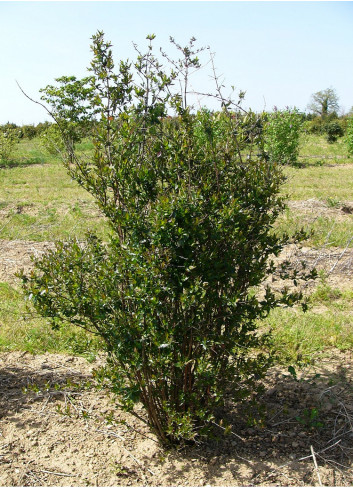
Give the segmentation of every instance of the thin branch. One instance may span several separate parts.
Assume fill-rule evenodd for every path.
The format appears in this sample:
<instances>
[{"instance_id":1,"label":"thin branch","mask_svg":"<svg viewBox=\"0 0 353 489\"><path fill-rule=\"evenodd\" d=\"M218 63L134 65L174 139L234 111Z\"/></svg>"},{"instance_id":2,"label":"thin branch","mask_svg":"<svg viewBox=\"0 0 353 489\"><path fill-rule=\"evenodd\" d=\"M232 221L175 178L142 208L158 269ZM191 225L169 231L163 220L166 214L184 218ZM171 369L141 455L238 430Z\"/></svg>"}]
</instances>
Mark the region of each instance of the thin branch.
<instances>
[{"instance_id":1,"label":"thin branch","mask_svg":"<svg viewBox=\"0 0 353 489\"><path fill-rule=\"evenodd\" d=\"M58 476L69 477L75 477L75 475L73 474L68 474L64 473L56 472L45 470L40 470L39 472L43 473L50 474Z\"/></svg>"},{"instance_id":2,"label":"thin branch","mask_svg":"<svg viewBox=\"0 0 353 489\"><path fill-rule=\"evenodd\" d=\"M33 99L28 95L26 93L22 88L19 83L15 79L16 83L23 94L24 96L32 102L39 105L44 108L47 113L53 118L58 125L59 125L57 120L52 112L42 103Z\"/></svg>"},{"instance_id":3,"label":"thin branch","mask_svg":"<svg viewBox=\"0 0 353 489\"><path fill-rule=\"evenodd\" d=\"M353 240L353 235L348 241L346 246L345 248L340 255L337 260L328 273L331 274L333 272L336 267L338 263L341 259L347 250L350 244Z\"/></svg>"},{"instance_id":4,"label":"thin branch","mask_svg":"<svg viewBox=\"0 0 353 489\"><path fill-rule=\"evenodd\" d=\"M314 450L312 445L311 444L310 448L314 464L316 473L318 478L319 484L322 488L322 484L320 475L318 467Z\"/></svg>"},{"instance_id":5,"label":"thin branch","mask_svg":"<svg viewBox=\"0 0 353 489\"><path fill-rule=\"evenodd\" d=\"M232 431L230 431L230 433L239 439L243 442L245 443L247 441L239 435L235 433ZM215 422L213 422L211 423L218 427L224 430L225 432L226 428L223 427Z\"/></svg>"}]
</instances>

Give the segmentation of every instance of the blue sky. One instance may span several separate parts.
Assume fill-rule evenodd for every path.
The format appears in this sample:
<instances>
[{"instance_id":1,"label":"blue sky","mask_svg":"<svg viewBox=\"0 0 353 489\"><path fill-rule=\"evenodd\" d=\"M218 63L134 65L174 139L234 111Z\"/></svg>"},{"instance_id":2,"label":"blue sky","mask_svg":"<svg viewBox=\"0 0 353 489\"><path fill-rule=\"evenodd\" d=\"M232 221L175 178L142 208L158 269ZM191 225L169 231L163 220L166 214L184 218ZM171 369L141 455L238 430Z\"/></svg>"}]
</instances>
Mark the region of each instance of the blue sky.
<instances>
[{"instance_id":1,"label":"blue sky","mask_svg":"<svg viewBox=\"0 0 353 489\"><path fill-rule=\"evenodd\" d=\"M16 84L16 79L31 97L39 99L39 89L53 83L54 78L64 75L85 76L90 59L90 37L99 29L106 33L106 38L112 41L116 61L134 56L132 42L143 45L146 34L153 33L157 35L156 43L166 48L170 34L183 45L193 35L201 45L209 45L216 54L216 65L220 74L224 75L227 86L235 85L239 89L246 91L245 106L258 111L289 106L305 110L312 93L330 87L336 89L341 107L347 112L353 105L353 2L305 2L169 1L145 2L125 1L34 2L0 1L0 64L1 68L0 97L0 124L9 121L19 124L37 123L48 119L44 110L24 98ZM210 80L206 70L199 82L199 90L210 88Z\"/></svg>"}]
</instances>

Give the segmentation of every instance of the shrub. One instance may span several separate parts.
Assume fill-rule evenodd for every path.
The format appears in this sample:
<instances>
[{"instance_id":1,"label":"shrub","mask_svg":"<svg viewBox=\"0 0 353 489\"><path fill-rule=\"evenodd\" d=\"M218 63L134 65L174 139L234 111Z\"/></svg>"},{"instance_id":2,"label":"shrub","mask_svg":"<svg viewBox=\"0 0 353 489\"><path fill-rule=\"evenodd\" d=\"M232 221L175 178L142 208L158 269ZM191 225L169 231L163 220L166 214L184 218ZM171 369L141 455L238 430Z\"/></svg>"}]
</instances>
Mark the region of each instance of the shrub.
<instances>
[{"instance_id":1,"label":"shrub","mask_svg":"<svg viewBox=\"0 0 353 489\"><path fill-rule=\"evenodd\" d=\"M351 156L353 156L353 116L348 119L346 133L346 141L348 153Z\"/></svg>"},{"instance_id":2,"label":"shrub","mask_svg":"<svg viewBox=\"0 0 353 489\"><path fill-rule=\"evenodd\" d=\"M321 134L323 133L324 121L321 117L317 116L314 117L304 122L303 127L309 134Z\"/></svg>"},{"instance_id":3,"label":"shrub","mask_svg":"<svg viewBox=\"0 0 353 489\"><path fill-rule=\"evenodd\" d=\"M338 138L343 136L344 134L343 128L341 126L338 120L333 120L331 121L326 123L324 127L325 132L326 134L326 138L327 142L332 143L336 142Z\"/></svg>"},{"instance_id":4,"label":"shrub","mask_svg":"<svg viewBox=\"0 0 353 489\"><path fill-rule=\"evenodd\" d=\"M59 128L56 124L52 124L46 129L41 132L39 136L40 145L46 150L49 154L54 155L62 154L65 150L65 143L61 132Z\"/></svg>"},{"instance_id":5,"label":"shrub","mask_svg":"<svg viewBox=\"0 0 353 489\"><path fill-rule=\"evenodd\" d=\"M186 99L190 71L200 67L193 38L185 49L172 42L182 54L181 59L172 62L172 69L168 73L153 53L153 36L148 36L149 42L146 54L139 53L135 64L120 62L115 73L110 44L99 31L93 38L92 76L70 86L65 81L65 93L49 88L53 114L63 128L90 120L94 150L91 156L80 157L72 147L70 138L66 139L67 152L64 163L70 175L93 195L112 227L108 244L89 233L85 244L74 241L57 244L56 249L35 261L36 267L28 276L23 276L25 290L40 313L51 321L54 327L62 327L68 322L99 335L104 341L109 358L101 376L119 400L119 405L140 417L134 410L135 403L142 402L147 414L145 419L163 444L192 440L208 434L219 407L224 405L229 397L234 401L246 398L263 375L273 359L268 347L269 335L258 330L258 321L277 306L290 305L302 299L299 291L286 289L277 294L268 287L263 291L256 289L268 274L277 271L283 277L299 280L301 276L285 262L276 267L271 257L278 255L290 238L274 233L273 224L285 206L280 192L284 177L279 162L248 153L250 121L258 120L252 113L247 114L247 134L243 131L244 119L218 91L216 98L222 105L216 114L206 109L194 112ZM173 92L173 87L179 87L179 74L184 87L181 94Z\"/></svg>"},{"instance_id":6,"label":"shrub","mask_svg":"<svg viewBox=\"0 0 353 489\"><path fill-rule=\"evenodd\" d=\"M264 127L264 148L268 156L271 161L276 161L282 164L289 165L296 164L299 152L300 131L303 123L303 118L297 109L287 109L283 111L280 111L276 109L268 116L268 120Z\"/></svg>"},{"instance_id":7,"label":"shrub","mask_svg":"<svg viewBox=\"0 0 353 489\"><path fill-rule=\"evenodd\" d=\"M9 161L12 155L16 145L18 141L18 129L12 128L8 128L0 130L0 160L5 162Z\"/></svg>"},{"instance_id":8,"label":"shrub","mask_svg":"<svg viewBox=\"0 0 353 489\"><path fill-rule=\"evenodd\" d=\"M35 124L30 124L28 125L23 125L21 128L21 137L31 140L35 137L37 136L37 131L35 126L33 125Z\"/></svg>"},{"instance_id":9,"label":"shrub","mask_svg":"<svg viewBox=\"0 0 353 489\"><path fill-rule=\"evenodd\" d=\"M35 128L36 132L36 136L40 136L40 134L48 129L52 124L52 123L46 121L43 123L38 123Z\"/></svg>"}]
</instances>

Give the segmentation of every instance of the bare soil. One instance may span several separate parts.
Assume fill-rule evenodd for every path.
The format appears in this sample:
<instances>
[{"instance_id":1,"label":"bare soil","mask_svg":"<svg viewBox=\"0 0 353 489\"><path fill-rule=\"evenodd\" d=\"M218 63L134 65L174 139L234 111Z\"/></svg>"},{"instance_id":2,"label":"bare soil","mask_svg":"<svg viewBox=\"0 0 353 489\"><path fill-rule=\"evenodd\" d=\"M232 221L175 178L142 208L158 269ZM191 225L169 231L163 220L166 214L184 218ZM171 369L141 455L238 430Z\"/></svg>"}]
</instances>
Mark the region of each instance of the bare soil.
<instances>
[{"instance_id":1,"label":"bare soil","mask_svg":"<svg viewBox=\"0 0 353 489\"><path fill-rule=\"evenodd\" d=\"M349 201L333 203L331 206L321 200L312 198L307 200L301 201L288 201L288 207L292 210L298 211L301 215L311 215L312 217L323 216L335 218L335 220L341 221L345 219L350 217L353 213L353 202Z\"/></svg>"},{"instance_id":2,"label":"bare soil","mask_svg":"<svg viewBox=\"0 0 353 489\"><path fill-rule=\"evenodd\" d=\"M96 390L91 372L103 362L101 358L90 364L85 359L59 354L32 355L28 353L13 352L0 354L0 486L7 486L278 486L309 486L313 485L348 486L353 485L353 391L352 387L353 365L352 353L333 351L328 357L317 360L317 366L299 374L297 380L286 372L275 369L270 371L266 379L264 393L257 396L257 407L230 405L226 414L219 414L232 424L232 434L226 436L219 429L219 439L182 449L164 450L157 442L155 437L141 421L117 408L107 392Z\"/></svg>"},{"instance_id":3,"label":"bare soil","mask_svg":"<svg viewBox=\"0 0 353 489\"><path fill-rule=\"evenodd\" d=\"M19 282L16 275L22 268L26 273L31 269L32 265L31 256L38 257L46 251L54 248L54 243L50 242L41 242L18 240L0 240L0 281L7 282L13 285Z\"/></svg>"}]
</instances>

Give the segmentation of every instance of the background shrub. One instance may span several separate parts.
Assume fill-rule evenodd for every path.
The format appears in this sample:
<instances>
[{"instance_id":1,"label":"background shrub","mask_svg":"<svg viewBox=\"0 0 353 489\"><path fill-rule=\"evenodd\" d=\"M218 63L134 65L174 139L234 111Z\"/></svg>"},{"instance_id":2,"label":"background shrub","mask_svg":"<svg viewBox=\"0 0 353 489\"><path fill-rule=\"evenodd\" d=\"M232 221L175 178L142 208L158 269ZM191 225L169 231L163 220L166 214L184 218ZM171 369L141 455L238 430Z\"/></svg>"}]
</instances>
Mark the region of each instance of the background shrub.
<instances>
[{"instance_id":1,"label":"background shrub","mask_svg":"<svg viewBox=\"0 0 353 489\"><path fill-rule=\"evenodd\" d=\"M303 118L297 109L287 109L283 111L280 111L275 108L274 112L270 113L267 121L264 125L264 149L271 161L275 161L285 165L291 165L296 164L299 152L300 133L303 122Z\"/></svg>"},{"instance_id":2,"label":"background shrub","mask_svg":"<svg viewBox=\"0 0 353 489\"><path fill-rule=\"evenodd\" d=\"M18 142L18 128L10 128L0 129L0 160L4 162L8 162L10 160L16 145Z\"/></svg>"},{"instance_id":3,"label":"background shrub","mask_svg":"<svg viewBox=\"0 0 353 489\"><path fill-rule=\"evenodd\" d=\"M327 122L324 126L324 130L326 134L326 138L327 142L332 143L336 142L338 138L343 136L344 135L344 131L338 119Z\"/></svg>"},{"instance_id":4,"label":"background shrub","mask_svg":"<svg viewBox=\"0 0 353 489\"><path fill-rule=\"evenodd\" d=\"M65 150L65 143L63 137L59 128L57 124L53 124L44 130L40 132L39 138L40 144L49 154L53 155L57 155L62 154Z\"/></svg>"},{"instance_id":5,"label":"background shrub","mask_svg":"<svg viewBox=\"0 0 353 489\"><path fill-rule=\"evenodd\" d=\"M351 116L348 120L347 124L346 137L346 142L349 156L353 156L353 116Z\"/></svg>"}]
</instances>

